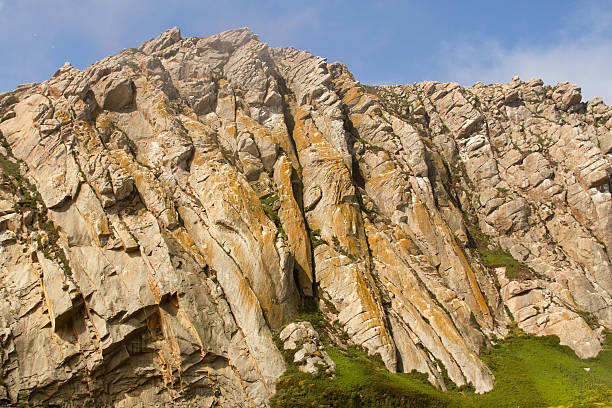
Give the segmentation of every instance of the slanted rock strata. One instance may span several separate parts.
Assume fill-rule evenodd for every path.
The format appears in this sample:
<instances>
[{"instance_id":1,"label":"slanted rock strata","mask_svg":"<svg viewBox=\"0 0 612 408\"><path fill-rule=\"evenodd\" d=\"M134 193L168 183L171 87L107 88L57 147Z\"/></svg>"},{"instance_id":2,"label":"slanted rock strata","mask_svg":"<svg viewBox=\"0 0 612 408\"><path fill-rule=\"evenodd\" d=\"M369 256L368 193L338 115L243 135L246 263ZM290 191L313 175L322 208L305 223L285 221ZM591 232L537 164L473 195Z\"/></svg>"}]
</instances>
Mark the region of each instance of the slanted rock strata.
<instances>
[{"instance_id":1,"label":"slanted rock strata","mask_svg":"<svg viewBox=\"0 0 612 408\"><path fill-rule=\"evenodd\" d=\"M581 358L595 357L601 349L603 329L612 329L612 131L612 109L596 98L584 103L578 87L565 83L551 88L538 79L469 87L433 82L369 88L356 81L346 67L292 48L270 48L247 29L232 30L207 38L182 38L176 27L134 49L125 50L82 70L64 64L48 82L24 85L0 96L0 368L0 398L37 404L74 402L87 406L265 406L287 365L273 337L280 328L285 347L297 331L311 332L309 322L294 323L301 305L314 297L327 307L349 340L380 356L389 371L426 373L431 383L445 390L443 371L458 386L470 384L480 393L491 390L495 379L478 354L507 333L512 319L528 334L557 336ZM319 337L313 350L299 350L298 363L314 374ZM334 363L322 350L321 364L332 374Z\"/></svg>"}]
</instances>

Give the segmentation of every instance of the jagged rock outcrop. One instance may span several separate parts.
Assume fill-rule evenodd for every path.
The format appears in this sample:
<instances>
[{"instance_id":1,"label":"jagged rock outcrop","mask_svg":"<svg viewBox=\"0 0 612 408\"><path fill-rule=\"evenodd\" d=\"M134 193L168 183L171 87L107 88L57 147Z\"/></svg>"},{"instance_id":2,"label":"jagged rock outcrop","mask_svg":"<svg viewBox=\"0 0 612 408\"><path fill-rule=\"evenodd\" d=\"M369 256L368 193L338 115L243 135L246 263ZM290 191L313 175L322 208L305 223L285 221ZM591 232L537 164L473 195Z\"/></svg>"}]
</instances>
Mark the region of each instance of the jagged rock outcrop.
<instances>
[{"instance_id":1,"label":"jagged rock outcrop","mask_svg":"<svg viewBox=\"0 0 612 408\"><path fill-rule=\"evenodd\" d=\"M390 371L426 373L433 384L445 390L443 370L456 385L472 384L478 393L493 388L494 376L477 355L494 340L504 336L512 319L527 333L557 336L583 359L599 354L604 327L612 330L612 202L611 197L612 109L597 98L583 104L578 86L563 83L551 88L536 80L467 87L431 82L401 86L367 87L356 82L346 67L292 48L270 48L247 29L231 30L209 38L182 38L176 27L135 49L124 50L81 71L66 63L48 82L24 85L0 96L1 169L0 204L0 397L13 401L104 406L265 406L286 366L272 334L295 319L303 300L314 297L327 306L352 342L379 356ZM520 261L520 273L485 256L490 253Z\"/></svg>"},{"instance_id":2,"label":"jagged rock outcrop","mask_svg":"<svg viewBox=\"0 0 612 408\"><path fill-rule=\"evenodd\" d=\"M302 321L287 325L279 334L279 338L283 345L284 350L294 351L293 362L298 364L298 370L315 375L321 371L328 375L332 375L335 373L336 365L325 350L318 333L309 321Z\"/></svg>"}]
</instances>

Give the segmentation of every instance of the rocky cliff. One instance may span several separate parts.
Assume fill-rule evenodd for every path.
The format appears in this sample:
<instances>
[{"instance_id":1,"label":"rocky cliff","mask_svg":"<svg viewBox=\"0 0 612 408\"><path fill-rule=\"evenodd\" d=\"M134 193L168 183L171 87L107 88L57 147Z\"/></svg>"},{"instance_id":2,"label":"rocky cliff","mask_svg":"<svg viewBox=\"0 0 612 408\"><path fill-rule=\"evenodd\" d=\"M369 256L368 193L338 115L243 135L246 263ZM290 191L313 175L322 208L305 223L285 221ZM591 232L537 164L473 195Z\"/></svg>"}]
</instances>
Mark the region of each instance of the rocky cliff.
<instances>
[{"instance_id":1,"label":"rocky cliff","mask_svg":"<svg viewBox=\"0 0 612 408\"><path fill-rule=\"evenodd\" d=\"M401 86L366 87L355 80L345 66L292 48L270 48L245 28L206 38L182 38L175 28L136 48L125 50L80 71L67 63L47 82L24 85L0 96L0 364L0 397L14 402L116 406L266 406L286 365L273 337L297 316L304 302L314 298L329 322L336 322L349 340L380 356L389 371L426 373L433 384L444 390L449 380L458 385L471 384L479 394L493 388L495 378L478 353L506 334L512 320L527 333L556 336L584 359L600 352L604 328L612 329L612 202L611 197L612 109L596 98L583 104L579 88L568 83L550 87L537 80L468 87L432 82Z\"/></svg>"}]
</instances>

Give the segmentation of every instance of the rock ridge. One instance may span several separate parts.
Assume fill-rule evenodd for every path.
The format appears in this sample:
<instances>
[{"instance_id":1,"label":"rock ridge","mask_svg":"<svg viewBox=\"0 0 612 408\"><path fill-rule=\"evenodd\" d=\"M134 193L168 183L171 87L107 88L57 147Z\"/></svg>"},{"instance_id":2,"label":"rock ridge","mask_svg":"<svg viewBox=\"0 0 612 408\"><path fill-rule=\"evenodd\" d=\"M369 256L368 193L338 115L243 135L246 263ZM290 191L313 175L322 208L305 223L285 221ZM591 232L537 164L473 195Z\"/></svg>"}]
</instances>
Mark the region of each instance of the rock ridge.
<instances>
[{"instance_id":1,"label":"rock ridge","mask_svg":"<svg viewBox=\"0 0 612 408\"><path fill-rule=\"evenodd\" d=\"M306 372L335 367L308 321L296 323L304 303L319 302L329 322L343 328L347 341L380 356L390 372L423 372L437 388L471 384L479 394L493 389L495 378L478 354L507 333L511 321L530 335L556 335L582 358L595 357L601 349L605 330L612 330L612 120L612 109L597 97L583 103L579 87L566 83L546 87L540 79L469 87L435 82L373 87L359 84L345 66L294 48L271 48L245 27L205 38L183 38L175 27L157 37L78 71L67 62L46 82L22 85L0 97L0 399L16 403L130 407L137 406L266 406L287 364L275 339L303 331L314 345L299 350Z\"/></svg>"}]
</instances>

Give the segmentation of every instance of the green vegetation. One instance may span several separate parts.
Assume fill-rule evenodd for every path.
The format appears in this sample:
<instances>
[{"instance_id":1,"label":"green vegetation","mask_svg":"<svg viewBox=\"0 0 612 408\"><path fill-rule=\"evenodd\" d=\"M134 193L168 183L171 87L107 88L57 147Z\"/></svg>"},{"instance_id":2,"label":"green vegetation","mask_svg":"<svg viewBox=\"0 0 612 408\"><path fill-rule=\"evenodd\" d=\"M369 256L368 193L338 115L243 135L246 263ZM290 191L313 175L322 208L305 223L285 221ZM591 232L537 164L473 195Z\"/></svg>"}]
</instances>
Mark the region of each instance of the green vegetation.
<instances>
[{"instance_id":1,"label":"green vegetation","mask_svg":"<svg viewBox=\"0 0 612 408\"><path fill-rule=\"evenodd\" d=\"M410 123L415 123L412 113L413 109L409 102L404 98L401 97L394 92L383 87L363 85L365 92L375 95L386 105L385 108L406 121Z\"/></svg>"},{"instance_id":2,"label":"green vegetation","mask_svg":"<svg viewBox=\"0 0 612 408\"><path fill-rule=\"evenodd\" d=\"M484 264L488 267L506 267L506 277L509 279L516 279L521 276L521 272L528 273L530 272L529 268L515 259L513 256L499 248L493 250L481 249L478 250Z\"/></svg>"},{"instance_id":3,"label":"green vegetation","mask_svg":"<svg viewBox=\"0 0 612 408\"><path fill-rule=\"evenodd\" d=\"M0 154L0 168L4 174L11 177L16 178L17 175L19 175L19 163L14 163L9 160L4 156Z\"/></svg>"},{"instance_id":4,"label":"green vegetation","mask_svg":"<svg viewBox=\"0 0 612 408\"><path fill-rule=\"evenodd\" d=\"M357 140L363 144L365 149L365 150L374 151L374 152L379 151L386 151L383 147L373 144L365 139L361 137L357 137Z\"/></svg>"},{"instance_id":5,"label":"green vegetation","mask_svg":"<svg viewBox=\"0 0 612 408\"><path fill-rule=\"evenodd\" d=\"M299 311L299 315L296 321L307 321L311 323L314 329L318 332L323 336L322 341L328 340L324 336L325 330L328 324L328 323L319 309L317 304L317 300L313 298L304 298L303 303Z\"/></svg>"},{"instance_id":6,"label":"green vegetation","mask_svg":"<svg viewBox=\"0 0 612 408\"><path fill-rule=\"evenodd\" d=\"M294 321L309 321L313 327L320 335L322 340L326 345L328 344L327 339L325 336L328 324L320 310L318 308L316 299L312 298L302 298L302 304L298 312L300 312ZM279 336L281 329L274 337L276 345L283 355L285 361L292 362L295 354L298 350L285 350L282 346ZM290 363L289 368L294 368L299 374L300 372ZM288 370L286 374L290 373Z\"/></svg>"},{"instance_id":7,"label":"green vegetation","mask_svg":"<svg viewBox=\"0 0 612 408\"><path fill-rule=\"evenodd\" d=\"M612 336L609 332L604 349L596 359L580 360L570 348L559 345L556 337L535 337L526 335L514 326L511 336L481 354L481 358L493 372L496 378L494 389L489 393L478 395L464 388L458 389L447 383L450 390L446 392L439 391L428 383L425 375L416 373L396 374L388 372L378 357L368 356L364 350L352 345L345 350L326 343L326 350L336 364L336 375L333 379L321 374L314 377L301 372L292 364L277 383L277 393L271 400L271 407L471 407L475 408L532 407L609 407L612 402Z\"/></svg>"},{"instance_id":8,"label":"green vegetation","mask_svg":"<svg viewBox=\"0 0 612 408\"><path fill-rule=\"evenodd\" d=\"M324 244L328 246L328 242L326 240L322 239L320 234L320 230L316 229L318 230L309 230L309 237L311 242L311 246L313 250L317 247Z\"/></svg>"},{"instance_id":9,"label":"green vegetation","mask_svg":"<svg viewBox=\"0 0 612 408\"><path fill-rule=\"evenodd\" d=\"M599 117L595 119L595 127L605 126L609 119L608 117Z\"/></svg>"},{"instance_id":10,"label":"green vegetation","mask_svg":"<svg viewBox=\"0 0 612 408\"><path fill-rule=\"evenodd\" d=\"M64 251L58 244L59 235L52 221L48 219L47 213L47 209L40 194L34 185L25 177L21 174L20 170L21 160L14 161L8 160L12 154L10 146L2 134L0 132L0 143L7 151L8 157L0 154L0 169L3 174L11 179L12 183L13 193L20 197L19 201L15 205L15 212L22 214L26 211L32 211L39 228L45 234L39 234L39 246L44 254L47 258L56 260L60 265L67 276L71 276L72 272L68 260Z\"/></svg>"},{"instance_id":11,"label":"green vegetation","mask_svg":"<svg viewBox=\"0 0 612 408\"><path fill-rule=\"evenodd\" d=\"M340 249L341 247L340 241L339 241L338 237L334 235L332 238L332 240L333 244L336 249Z\"/></svg>"},{"instance_id":12,"label":"green vegetation","mask_svg":"<svg viewBox=\"0 0 612 408\"><path fill-rule=\"evenodd\" d=\"M125 64L128 66L133 70L137 72L140 71L140 68L138 64L137 64L133 61L129 61Z\"/></svg>"},{"instance_id":13,"label":"green vegetation","mask_svg":"<svg viewBox=\"0 0 612 408\"><path fill-rule=\"evenodd\" d=\"M55 259L61 266L66 276L72 276L72 271L69 265L69 262L63 249L57 243L59 239L59 235L52 221L47 218L47 212L44 206L44 212L36 212L39 228L46 233L47 240L43 241L39 236L39 244L46 258L51 259Z\"/></svg>"},{"instance_id":14,"label":"green vegetation","mask_svg":"<svg viewBox=\"0 0 612 408\"><path fill-rule=\"evenodd\" d=\"M515 259L511 254L498 247L491 250L482 248L477 249L481 259L485 266L493 268L500 267L505 267L506 269L505 274L508 279L527 279L535 277L540 277L531 268Z\"/></svg>"},{"instance_id":15,"label":"green vegetation","mask_svg":"<svg viewBox=\"0 0 612 408\"><path fill-rule=\"evenodd\" d=\"M332 239L334 249L338 252L347 257L353 261L357 261L357 257L345 249L341 244L337 236L333 236Z\"/></svg>"},{"instance_id":16,"label":"green vegetation","mask_svg":"<svg viewBox=\"0 0 612 408\"><path fill-rule=\"evenodd\" d=\"M609 332L604 349L596 359L580 360L570 348L559 345L559 338L552 336L539 338L526 335L514 327L512 335L498 345L482 354L482 359L491 369L496 377L495 389L489 393L480 396L470 395L471 406L522 407L558 406L577 407L611 406L612 402L612 336Z\"/></svg>"},{"instance_id":17,"label":"green vegetation","mask_svg":"<svg viewBox=\"0 0 612 408\"><path fill-rule=\"evenodd\" d=\"M275 203L278 199L278 195L274 194L268 194L260 199L262 207L265 213L274 223L277 228L278 232L285 237L287 236L285 231L283 227L277 211L274 206Z\"/></svg>"},{"instance_id":18,"label":"green vegetation","mask_svg":"<svg viewBox=\"0 0 612 408\"><path fill-rule=\"evenodd\" d=\"M534 271L524 264L515 259L511 254L498 247L489 250L490 242L489 237L473 224L466 220L465 224L468 230L470 237L472 246L476 249L484 265L488 267L506 267L506 277L509 279L523 279L537 276Z\"/></svg>"},{"instance_id":19,"label":"green vegetation","mask_svg":"<svg viewBox=\"0 0 612 408\"><path fill-rule=\"evenodd\" d=\"M451 398L438 391L428 383L425 375L411 375L393 374L387 371L380 360L369 356L363 349L352 345L345 350L335 347L326 346L326 350L336 364L336 376L332 379L323 374L313 376L301 372L292 364L277 384L277 393L271 400L271 407L421 407L446 407L452 402Z\"/></svg>"},{"instance_id":20,"label":"green vegetation","mask_svg":"<svg viewBox=\"0 0 612 408\"><path fill-rule=\"evenodd\" d=\"M19 162L11 162L8 158L1 154L0 155L0 168L4 174L10 177L17 179L21 178L19 167L20 167ZM11 153L10 146L4 137L2 133L0 133L0 144L7 152L10 157Z\"/></svg>"},{"instance_id":21,"label":"green vegetation","mask_svg":"<svg viewBox=\"0 0 612 408\"><path fill-rule=\"evenodd\" d=\"M278 195L276 194L268 194L260 199L261 202L263 207L265 212L267 207L268 211L273 211L272 209L274 204L278 199Z\"/></svg>"},{"instance_id":22,"label":"green vegetation","mask_svg":"<svg viewBox=\"0 0 612 408\"><path fill-rule=\"evenodd\" d=\"M597 317L591 313L586 311L577 311L577 312L585 321L590 327L595 328L599 326L599 322Z\"/></svg>"}]
</instances>

